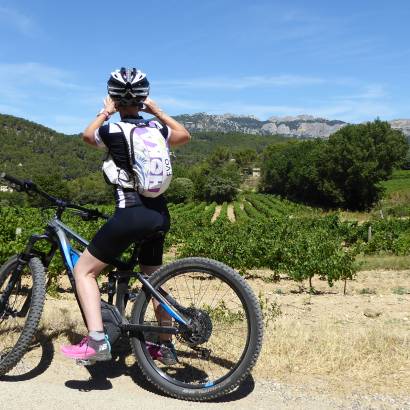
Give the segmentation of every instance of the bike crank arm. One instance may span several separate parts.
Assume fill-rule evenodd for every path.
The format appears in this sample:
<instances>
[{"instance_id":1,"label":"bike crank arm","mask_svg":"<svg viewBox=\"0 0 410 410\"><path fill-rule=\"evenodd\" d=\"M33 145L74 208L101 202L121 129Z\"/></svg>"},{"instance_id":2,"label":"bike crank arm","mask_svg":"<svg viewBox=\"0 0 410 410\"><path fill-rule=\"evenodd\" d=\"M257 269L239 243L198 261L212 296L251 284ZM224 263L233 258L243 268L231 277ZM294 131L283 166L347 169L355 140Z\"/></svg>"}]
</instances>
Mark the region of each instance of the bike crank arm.
<instances>
[{"instance_id":1,"label":"bike crank arm","mask_svg":"<svg viewBox=\"0 0 410 410\"><path fill-rule=\"evenodd\" d=\"M140 324L122 324L120 327L122 331L127 332L132 336L136 336L144 332L149 332L157 334L177 334L181 331L177 328L169 326L156 326Z\"/></svg>"}]
</instances>

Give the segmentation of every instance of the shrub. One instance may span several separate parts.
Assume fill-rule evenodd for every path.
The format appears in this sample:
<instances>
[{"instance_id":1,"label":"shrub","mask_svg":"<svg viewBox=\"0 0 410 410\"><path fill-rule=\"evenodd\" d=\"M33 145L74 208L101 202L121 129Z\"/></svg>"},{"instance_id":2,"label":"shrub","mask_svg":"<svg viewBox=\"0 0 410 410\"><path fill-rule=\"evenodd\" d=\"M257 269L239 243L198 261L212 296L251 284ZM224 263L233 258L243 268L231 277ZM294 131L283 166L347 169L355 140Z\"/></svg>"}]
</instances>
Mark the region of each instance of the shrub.
<instances>
[{"instance_id":1,"label":"shrub","mask_svg":"<svg viewBox=\"0 0 410 410\"><path fill-rule=\"evenodd\" d=\"M194 185L191 179L183 177L179 177L177 178L173 178L170 185L165 194L167 200L172 203L183 203L188 202L193 199L194 189Z\"/></svg>"}]
</instances>

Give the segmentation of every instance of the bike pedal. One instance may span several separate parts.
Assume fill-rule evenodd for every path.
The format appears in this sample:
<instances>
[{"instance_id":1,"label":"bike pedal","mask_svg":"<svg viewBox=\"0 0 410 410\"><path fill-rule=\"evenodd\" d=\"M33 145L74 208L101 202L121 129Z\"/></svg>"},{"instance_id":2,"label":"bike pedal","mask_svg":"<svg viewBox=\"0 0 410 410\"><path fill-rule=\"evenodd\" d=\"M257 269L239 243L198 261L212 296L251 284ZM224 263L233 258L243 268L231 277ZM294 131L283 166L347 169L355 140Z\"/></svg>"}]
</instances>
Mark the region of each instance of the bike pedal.
<instances>
[{"instance_id":1,"label":"bike pedal","mask_svg":"<svg viewBox=\"0 0 410 410\"><path fill-rule=\"evenodd\" d=\"M77 359L76 362L77 365L84 366L90 366L95 364L96 362L95 360L79 359Z\"/></svg>"},{"instance_id":2,"label":"bike pedal","mask_svg":"<svg viewBox=\"0 0 410 410\"><path fill-rule=\"evenodd\" d=\"M129 300L130 302L134 302L136 299L138 295L137 293L133 292L129 292L128 294Z\"/></svg>"}]
</instances>

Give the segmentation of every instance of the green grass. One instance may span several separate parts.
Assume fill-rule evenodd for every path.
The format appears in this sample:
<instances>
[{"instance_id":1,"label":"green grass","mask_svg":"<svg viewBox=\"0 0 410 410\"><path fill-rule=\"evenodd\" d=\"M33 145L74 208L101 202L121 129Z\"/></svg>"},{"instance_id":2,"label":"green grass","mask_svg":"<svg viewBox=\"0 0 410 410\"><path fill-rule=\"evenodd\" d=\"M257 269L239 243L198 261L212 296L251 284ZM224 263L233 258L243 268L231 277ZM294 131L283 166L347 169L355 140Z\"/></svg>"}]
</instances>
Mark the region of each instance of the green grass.
<instances>
[{"instance_id":1,"label":"green grass","mask_svg":"<svg viewBox=\"0 0 410 410\"><path fill-rule=\"evenodd\" d=\"M383 182L381 184L385 189L384 197L376 207L373 213L383 210L384 215L388 216L403 217L410 217L410 170L397 170L394 171L391 179Z\"/></svg>"},{"instance_id":2,"label":"green grass","mask_svg":"<svg viewBox=\"0 0 410 410\"><path fill-rule=\"evenodd\" d=\"M376 290L375 289L367 288L363 288L359 290L358 293L362 295L365 295L370 294L368 295L376 294Z\"/></svg>"},{"instance_id":3,"label":"green grass","mask_svg":"<svg viewBox=\"0 0 410 410\"><path fill-rule=\"evenodd\" d=\"M395 288L393 288L392 291L395 294L399 295L403 295L410 294L410 288L408 289L401 286Z\"/></svg>"},{"instance_id":4,"label":"green grass","mask_svg":"<svg viewBox=\"0 0 410 410\"><path fill-rule=\"evenodd\" d=\"M410 170L398 170L394 171L391 179L387 181L382 182L382 186L386 189L386 194L385 192L386 197L387 197L394 193L406 191L410 192Z\"/></svg>"}]
</instances>

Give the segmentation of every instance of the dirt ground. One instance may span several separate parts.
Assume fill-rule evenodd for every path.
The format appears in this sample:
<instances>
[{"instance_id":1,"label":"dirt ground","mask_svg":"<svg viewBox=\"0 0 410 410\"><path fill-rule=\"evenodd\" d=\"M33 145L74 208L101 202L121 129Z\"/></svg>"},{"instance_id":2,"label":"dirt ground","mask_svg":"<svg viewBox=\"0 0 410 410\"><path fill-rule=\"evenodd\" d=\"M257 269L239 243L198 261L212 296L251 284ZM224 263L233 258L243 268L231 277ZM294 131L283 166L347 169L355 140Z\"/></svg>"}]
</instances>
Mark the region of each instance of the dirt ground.
<instances>
[{"instance_id":1,"label":"dirt ground","mask_svg":"<svg viewBox=\"0 0 410 410\"><path fill-rule=\"evenodd\" d=\"M254 290L262 289L267 300L280 308L281 313L266 330L267 342L255 372L261 377L273 376L276 380L293 383L297 380L303 380L307 383L320 384L322 389L343 395L358 392L409 394L410 378L410 271L368 271L359 273L356 281L348 283L346 295L343 295L343 283L337 284L330 289L325 282L315 282L314 286L319 293L314 295L301 291L298 285L290 281L281 281L275 284L264 283L262 279L252 279Z\"/></svg>"},{"instance_id":2,"label":"dirt ground","mask_svg":"<svg viewBox=\"0 0 410 410\"><path fill-rule=\"evenodd\" d=\"M357 279L347 284L347 294L343 296L343 283L329 288L326 282L315 280L313 284L317 292L313 295L285 277L278 282L269 281L271 272L254 270L248 277L248 281L261 301L266 325L262 352L251 377L233 394L217 403L197 404L170 399L153 390L144 380L137 368L131 355L113 363L96 365L91 371L77 366L60 355L59 346L69 340L73 341L86 331L71 293L60 293L57 298L48 296L36 344L12 373L0 379L0 389L9 392L14 401L0 403L0 409L29 408L111 408L160 408L166 407L180 409L202 407L206 409L218 408L222 403L226 408L297 409L410 409L410 271L369 271L359 272Z\"/></svg>"}]
</instances>

